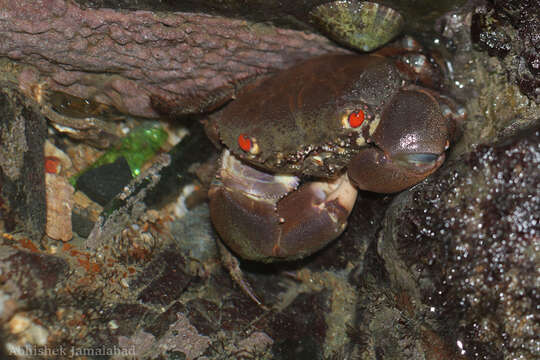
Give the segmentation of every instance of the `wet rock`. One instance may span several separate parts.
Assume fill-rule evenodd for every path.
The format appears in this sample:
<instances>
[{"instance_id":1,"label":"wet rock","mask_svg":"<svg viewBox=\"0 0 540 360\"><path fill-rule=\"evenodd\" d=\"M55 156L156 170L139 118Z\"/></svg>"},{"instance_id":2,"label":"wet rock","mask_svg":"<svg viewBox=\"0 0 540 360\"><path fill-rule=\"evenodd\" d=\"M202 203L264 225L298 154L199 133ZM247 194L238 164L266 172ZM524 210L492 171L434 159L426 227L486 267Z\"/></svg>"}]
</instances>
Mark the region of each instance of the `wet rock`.
<instances>
[{"instance_id":1,"label":"wet rock","mask_svg":"<svg viewBox=\"0 0 540 360\"><path fill-rule=\"evenodd\" d=\"M417 313L411 298L404 292L393 292L390 285L389 276L385 269L383 259L376 253L376 245L370 247L366 255L365 265L362 272L354 271L351 275L351 282L357 286L358 290L354 320L348 327L346 333L351 342L347 345L351 354L358 354L358 358L369 359L375 359L379 358L388 359L463 359L456 351L455 346L432 330L433 320L428 313Z\"/></svg>"},{"instance_id":2,"label":"wet rock","mask_svg":"<svg viewBox=\"0 0 540 360\"><path fill-rule=\"evenodd\" d=\"M446 44L445 48L437 47L452 65L449 69L445 85L445 89L466 108L467 117L462 125L462 135L458 142L450 149L448 159L453 160L464 154L468 154L480 143L493 143L499 140L513 136L524 129L533 127L537 124L540 111L540 106L521 92L519 86L512 81L508 74L515 73L515 65L518 61L514 50L502 59L494 56L490 57L486 51L477 51L478 47L473 44L471 38L475 37L475 29L471 27L476 11L473 7L446 14L439 22L437 26L440 38L435 39L438 44Z\"/></svg>"},{"instance_id":3,"label":"wet rock","mask_svg":"<svg viewBox=\"0 0 540 360\"><path fill-rule=\"evenodd\" d=\"M149 303L166 305L177 299L186 288L191 280L189 275L185 274L180 267L175 267L166 270L168 271L153 281L143 290L138 299L144 303Z\"/></svg>"},{"instance_id":4,"label":"wet rock","mask_svg":"<svg viewBox=\"0 0 540 360\"><path fill-rule=\"evenodd\" d=\"M129 165L124 157L120 157L113 163L104 165L85 171L77 180L77 189L83 192L92 200L103 206L104 206L112 199L123 190L124 187L133 179Z\"/></svg>"},{"instance_id":5,"label":"wet rock","mask_svg":"<svg viewBox=\"0 0 540 360\"><path fill-rule=\"evenodd\" d=\"M384 235L378 245L378 252L384 260L394 292L407 294L415 312L431 313L438 322L434 329L444 336L446 343L455 344L456 351L473 359L536 358L540 355L539 328L535 305L539 301L537 272L540 223L540 132L537 128L495 145L482 145L459 161L452 163L417 187L399 195L389 210Z\"/></svg>"},{"instance_id":6,"label":"wet rock","mask_svg":"<svg viewBox=\"0 0 540 360\"><path fill-rule=\"evenodd\" d=\"M509 56L510 60L505 65L509 79L520 87L521 91L536 103L540 103L540 19L538 15L538 10L540 6L540 1L536 0L508 0L504 1L488 1L486 5L478 7L473 19L472 37L475 42L488 50L489 54L501 57Z\"/></svg>"},{"instance_id":7,"label":"wet rock","mask_svg":"<svg viewBox=\"0 0 540 360\"><path fill-rule=\"evenodd\" d=\"M44 234L46 219L45 189L43 149L46 133L46 126L44 118L40 115L35 103L28 99L11 84L6 82L0 82L0 214L8 232L18 228L23 228L35 240L39 240Z\"/></svg>"},{"instance_id":8,"label":"wet rock","mask_svg":"<svg viewBox=\"0 0 540 360\"><path fill-rule=\"evenodd\" d=\"M198 358L203 354L210 344L210 338L199 334L197 329L193 326L185 315L181 313L177 313L177 321L173 323L164 336L160 340L157 345L159 349L165 349L169 352L173 353L176 352L185 354L185 360L192 360Z\"/></svg>"},{"instance_id":9,"label":"wet rock","mask_svg":"<svg viewBox=\"0 0 540 360\"><path fill-rule=\"evenodd\" d=\"M471 34L474 42L478 44L482 47L487 50L490 56L497 56L501 58L504 58L512 48L510 38L503 29L503 27L496 20L489 22L486 14L478 12L472 16Z\"/></svg>"},{"instance_id":10,"label":"wet rock","mask_svg":"<svg viewBox=\"0 0 540 360\"><path fill-rule=\"evenodd\" d=\"M266 349L272 345L274 341L264 332L253 332L250 336L243 340L239 342L238 347L238 353L245 356L249 356L250 354L263 353Z\"/></svg>"},{"instance_id":11,"label":"wet rock","mask_svg":"<svg viewBox=\"0 0 540 360\"><path fill-rule=\"evenodd\" d=\"M210 319L214 319L219 329L228 333L236 334L237 330L242 328L249 327L251 322L256 318L262 315L265 312L256 303L244 294L241 290L230 278L229 274L225 272L220 272L212 277L210 285L213 290L208 297L214 304L208 302L204 303L202 308L199 308L200 312L208 314Z\"/></svg>"}]
</instances>

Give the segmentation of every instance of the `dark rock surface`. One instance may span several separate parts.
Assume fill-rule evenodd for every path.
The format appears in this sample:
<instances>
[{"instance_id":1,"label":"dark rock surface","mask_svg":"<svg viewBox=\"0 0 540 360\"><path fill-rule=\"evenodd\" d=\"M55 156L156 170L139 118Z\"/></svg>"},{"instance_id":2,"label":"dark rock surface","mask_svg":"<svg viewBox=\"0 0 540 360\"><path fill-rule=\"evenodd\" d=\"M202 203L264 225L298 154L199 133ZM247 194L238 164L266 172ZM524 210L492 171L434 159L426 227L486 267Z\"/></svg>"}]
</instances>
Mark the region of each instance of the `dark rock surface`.
<instances>
[{"instance_id":1,"label":"dark rock surface","mask_svg":"<svg viewBox=\"0 0 540 360\"><path fill-rule=\"evenodd\" d=\"M28 231L34 240L39 240L45 231L46 215L43 147L46 135L46 125L45 120L39 112L35 102L27 98L12 84L5 82L0 82L0 219L4 222L7 232L23 228Z\"/></svg>"},{"instance_id":2,"label":"dark rock surface","mask_svg":"<svg viewBox=\"0 0 540 360\"><path fill-rule=\"evenodd\" d=\"M104 206L119 193L132 179L131 171L129 165L124 157L119 157L114 163L102 165L84 172L77 180L77 189L82 191L84 193L91 199L101 205Z\"/></svg>"},{"instance_id":3,"label":"dark rock surface","mask_svg":"<svg viewBox=\"0 0 540 360\"><path fill-rule=\"evenodd\" d=\"M87 238L91 232L94 225L95 224L91 220L84 216L73 211L72 216L72 227L74 232L75 232L80 236L84 238Z\"/></svg>"}]
</instances>

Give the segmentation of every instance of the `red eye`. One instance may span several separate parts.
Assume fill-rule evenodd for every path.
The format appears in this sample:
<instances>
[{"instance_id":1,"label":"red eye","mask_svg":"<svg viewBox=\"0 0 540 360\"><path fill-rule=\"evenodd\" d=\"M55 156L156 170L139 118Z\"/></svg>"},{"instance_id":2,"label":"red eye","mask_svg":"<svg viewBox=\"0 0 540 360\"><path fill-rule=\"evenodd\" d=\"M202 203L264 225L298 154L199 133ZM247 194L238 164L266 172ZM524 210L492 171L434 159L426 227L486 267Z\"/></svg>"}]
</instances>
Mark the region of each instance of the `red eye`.
<instances>
[{"instance_id":1,"label":"red eye","mask_svg":"<svg viewBox=\"0 0 540 360\"><path fill-rule=\"evenodd\" d=\"M358 111L350 113L348 117L348 121L351 128L356 128L360 126L363 122L365 118L365 114L362 110L358 110Z\"/></svg>"},{"instance_id":2,"label":"red eye","mask_svg":"<svg viewBox=\"0 0 540 360\"><path fill-rule=\"evenodd\" d=\"M241 133L238 137L238 144L241 149L246 152L250 152L250 151L252 148L253 144L251 140L248 135Z\"/></svg>"}]
</instances>

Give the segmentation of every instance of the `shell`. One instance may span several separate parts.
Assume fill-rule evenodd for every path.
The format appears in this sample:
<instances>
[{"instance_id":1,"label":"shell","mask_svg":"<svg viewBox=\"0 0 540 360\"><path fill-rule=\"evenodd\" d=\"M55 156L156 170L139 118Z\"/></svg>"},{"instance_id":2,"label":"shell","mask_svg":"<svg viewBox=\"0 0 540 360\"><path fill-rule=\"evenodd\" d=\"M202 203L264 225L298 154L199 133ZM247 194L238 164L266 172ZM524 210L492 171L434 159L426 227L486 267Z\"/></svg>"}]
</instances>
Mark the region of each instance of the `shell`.
<instances>
[{"instance_id":1,"label":"shell","mask_svg":"<svg viewBox=\"0 0 540 360\"><path fill-rule=\"evenodd\" d=\"M73 238L71 218L73 205L73 195L74 189L64 177L55 174L45 173L46 193L47 214L46 233L50 238L57 240L68 241Z\"/></svg>"},{"instance_id":2,"label":"shell","mask_svg":"<svg viewBox=\"0 0 540 360\"><path fill-rule=\"evenodd\" d=\"M404 25L404 18L399 12L391 8L375 3L369 2L345 0L346 1L336 1L320 5L314 8L310 13L311 20L321 31L334 40L346 46L359 50L367 52L371 51L387 43L394 38L401 32Z\"/></svg>"},{"instance_id":3,"label":"shell","mask_svg":"<svg viewBox=\"0 0 540 360\"><path fill-rule=\"evenodd\" d=\"M277 74L244 91L222 111L216 126L222 143L237 157L267 172L324 178L332 178L338 175L365 144L364 134L370 123L377 120L378 108L391 98L402 85L402 79L392 60L380 56L349 54L330 54L307 60ZM367 122L355 129L344 127L343 116L348 116L354 109L362 109L369 113ZM246 134L258 144L259 151L255 154L240 147L238 140L241 134Z\"/></svg>"}]
</instances>

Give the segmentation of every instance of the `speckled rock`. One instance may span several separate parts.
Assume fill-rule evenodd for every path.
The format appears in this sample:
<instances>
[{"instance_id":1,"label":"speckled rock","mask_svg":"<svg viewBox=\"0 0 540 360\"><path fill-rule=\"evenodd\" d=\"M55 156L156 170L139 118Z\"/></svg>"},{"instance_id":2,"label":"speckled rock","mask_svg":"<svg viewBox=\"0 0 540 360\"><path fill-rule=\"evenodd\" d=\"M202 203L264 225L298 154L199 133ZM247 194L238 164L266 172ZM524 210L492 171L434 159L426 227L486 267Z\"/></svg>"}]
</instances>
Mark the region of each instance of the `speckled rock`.
<instances>
[{"instance_id":1,"label":"speckled rock","mask_svg":"<svg viewBox=\"0 0 540 360\"><path fill-rule=\"evenodd\" d=\"M394 292L408 294L416 312L435 315L439 325L434 327L461 353L471 359L534 359L540 357L540 329L537 308L540 297L538 290L540 283L538 267L540 220L540 129L535 129L495 145L482 145L459 161L449 164L421 185L399 195L389 210L384 235L378 245L378 252L384 260Z\"/></svg>"}]
</instances>

